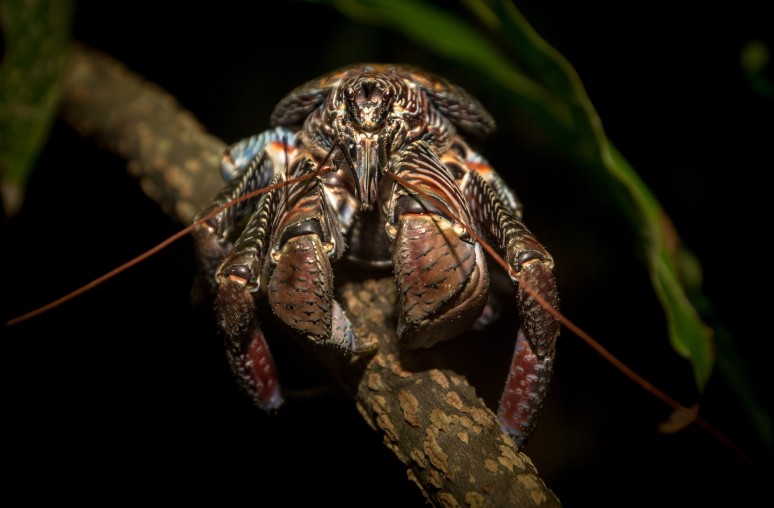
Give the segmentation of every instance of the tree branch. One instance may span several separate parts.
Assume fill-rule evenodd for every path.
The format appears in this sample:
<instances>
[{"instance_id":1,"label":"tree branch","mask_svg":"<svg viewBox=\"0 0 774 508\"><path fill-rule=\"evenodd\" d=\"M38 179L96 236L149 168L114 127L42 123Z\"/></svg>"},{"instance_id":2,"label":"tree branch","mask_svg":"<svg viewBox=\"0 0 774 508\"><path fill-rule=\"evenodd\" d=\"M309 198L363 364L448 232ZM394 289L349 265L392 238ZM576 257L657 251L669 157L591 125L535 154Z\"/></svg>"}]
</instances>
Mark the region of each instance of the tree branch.
<instances>
[{"instance_id":1,"label":"tree branch","mask_svg":"<svg viewBox=\"0 0 774 508\"><path fill-rule=\"evenodd\" d=\"M405 464L409 478L417 484L430 504L441 506L560 506L559 501L541 480L529 458L517 450L512 442L501 430L496 416L483 402L463 377L450 370L423 368L413 359L411 352L399 349L394 327L395 288L391 279L354 281L341 276L337 280L357 333L362 340L379 342L378 353L369 356L349 358L322 352L320 357L352 396L361 415L374 430L382 434L385 445ZM225 143L207 133L191 114L180 107L175 100L158 87L142 79L109 57L77 46L73 52L63 94L63 116L76 130L129 160L129 171L141 180L142 189L169 215L184 224L189 224L197 212L205 206L221 185L218 166Z\"/></svg>"}]
</instances>

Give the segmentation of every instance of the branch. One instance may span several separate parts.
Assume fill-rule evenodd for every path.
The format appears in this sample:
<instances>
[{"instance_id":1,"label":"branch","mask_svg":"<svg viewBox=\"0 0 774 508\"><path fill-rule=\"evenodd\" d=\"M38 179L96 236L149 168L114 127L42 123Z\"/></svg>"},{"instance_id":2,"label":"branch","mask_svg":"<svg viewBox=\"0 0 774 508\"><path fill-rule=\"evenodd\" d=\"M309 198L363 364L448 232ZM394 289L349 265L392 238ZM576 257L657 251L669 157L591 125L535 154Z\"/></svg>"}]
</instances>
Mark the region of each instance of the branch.
<instances>
[{"instance_id":1,"label":"branch","mask_svg":"<svg viewBox=\"0 0 774 508\"><path fill-rule=\"evenodd\" d=\"M345 305L361 340L379 342L378 353L369 356L348 358L323 352L319 355L354 399L360 413L369 425L383 436L384 444L405 464L409 478L416 483L430 504L441 506L560 506L559 501L541 480L529 458L517 450L511 440L500 429L497 417L483 402L463 377L450 370L419 367L409 351L399 349L394 327L395 288L391 279L347 281L341 284ZM129 171L141 180L142 189L169 215L187 225L220 187L219 160L226 143L206 133L195 118L160 88L142 79L111 58L77 46L73 52L63 94L63 116L75 129L129 160Z\"/></svg>"},{"instance_id":2,"label":"branch","mask_svg":"<svg viewBox=\"0 0 774 508\"><path fill-rule=\"evenodd\" d=\"M165 213L183 224L190 224L195 216L209 201L223 183L220 176L219 163L227 144L208 133L191 113L181 108L174 98L157 86L132 73L124 66L109 56L75 45L65 80L62 101L62 114L65 120L84 136L93 139L103 146L127 159L130 173L139 178L144 192L163 209Z\"/></svg>"}]
</instances>

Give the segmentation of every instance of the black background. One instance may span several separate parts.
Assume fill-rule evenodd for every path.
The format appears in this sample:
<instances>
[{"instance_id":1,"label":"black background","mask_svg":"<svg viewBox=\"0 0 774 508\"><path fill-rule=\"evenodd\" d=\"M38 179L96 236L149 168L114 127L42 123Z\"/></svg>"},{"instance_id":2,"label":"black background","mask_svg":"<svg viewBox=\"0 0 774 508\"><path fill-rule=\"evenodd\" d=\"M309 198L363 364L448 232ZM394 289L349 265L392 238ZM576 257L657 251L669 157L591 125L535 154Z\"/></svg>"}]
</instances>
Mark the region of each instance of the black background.
<instances>
[{"instance_id":1,"label":"black background","mask_svg":"<svg viewBox=\"0 0 774 508\"><path fill-rule=\"evenodd\" d=\"M395 33L350 22L329 8L301 3L252 6L220 1L215 8L171 7L143 1L79 3L74 24L75 38L111 54L171 93L215 134L229 143L267 128L272 106L293 87L339 66L359 61L402 61L448 76L479 97L499 122L499 133L481 144L481 150L515 188L526 207L526 222L555 256L564 312L642 375L684 403L702 402L702 414L753 457L749 465L696 426L675 435L658 434L655 427L670 413L666 406L632 383L568 331L560 339L555 380L538 430L526 450L545 480L565 505L635 506L720 503L749 504L762 489L758 476L770 458L733 391L720 377L713 377L703 397L696 396L690 367L669 346L664 317L624 221L563 154L536 150L506 104L487 93L475 75L435 57ZM345 506L417 506L423 502L418 490L406 480L403 467L364 424L347 397L331 388L315 365L278 346L277 363L288 391L279 415L265 416L240 395L226 366L221 343L205 313L190 309L189 292L195 268L188 238L84 296L30 322L3 331L5 461L13 472L5 478L29 499L104 501L117 499L186 501L208 493L261 505L271 493L289 504L312 498ZM660 199L684 241L703 262L705 290L717 320L733 335L757 397L769 405L769 310L768 188L760 179L772 170L772 102L751 91L738 62L743 44L770 36L772 27L761 12L738 2L723 9L677 7L664 1L611 6L592 1L570 7L557 2L518 3L527 20L576 67L610 137ZM3 319L64 294L152 246L180 228L149 202L124 170L126 164L58 122L33 174L26 203L17 217L4 223ZM513 324L502 318L485 334L470 333L439 347L454 368L463 373L494 408L511 359Z\"/></svg>"}]
</instances>

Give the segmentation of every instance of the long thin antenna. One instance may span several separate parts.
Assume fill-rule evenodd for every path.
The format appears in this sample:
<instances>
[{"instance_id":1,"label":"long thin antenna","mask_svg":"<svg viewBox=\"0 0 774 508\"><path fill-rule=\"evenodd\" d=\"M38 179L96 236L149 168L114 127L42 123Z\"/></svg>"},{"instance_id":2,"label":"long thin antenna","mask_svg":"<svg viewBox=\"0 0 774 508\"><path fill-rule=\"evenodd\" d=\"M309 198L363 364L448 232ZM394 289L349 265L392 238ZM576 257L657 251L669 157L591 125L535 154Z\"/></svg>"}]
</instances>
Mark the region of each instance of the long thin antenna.
<instances>
[{"instance_id":1,"label":"long thin antenna","mask_svg":"<svg viewBox=\"0 0 774 508\"><path fill-rule=\"evenodd\" d=\"M5 322L5 326L14 326L55 308L90 290L150 257L191 232L196 227L204 223L224 210L243 201L284 186L304 181L317 176L318 171L272 185L263 188L244 195L222 206L141 254L127 262L73 291L49 303L24 314L11 319Z\"/></svg>"}]
</instances>

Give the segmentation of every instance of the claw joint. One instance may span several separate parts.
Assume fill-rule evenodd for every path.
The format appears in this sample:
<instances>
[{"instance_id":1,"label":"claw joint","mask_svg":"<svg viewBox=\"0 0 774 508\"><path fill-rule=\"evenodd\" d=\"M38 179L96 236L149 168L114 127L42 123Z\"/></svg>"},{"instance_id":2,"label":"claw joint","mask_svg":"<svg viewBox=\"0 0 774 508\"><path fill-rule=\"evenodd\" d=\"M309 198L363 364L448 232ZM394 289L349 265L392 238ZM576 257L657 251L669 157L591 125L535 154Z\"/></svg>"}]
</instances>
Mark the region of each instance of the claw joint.
<instances>
[{"instance_id":1,"label":"claw joint","mask_svg":"<svg viewBox=\"0 0 774 508\"><path fill-rule=\"evenodd\" d=\"M546 259L543 254L536 251L529 251L524 251L519 254L517 258L516 267L516 272L520 271L523 265L530 261L535 260L539 260L544 263Z\"/></svg>"}]
</instances>

